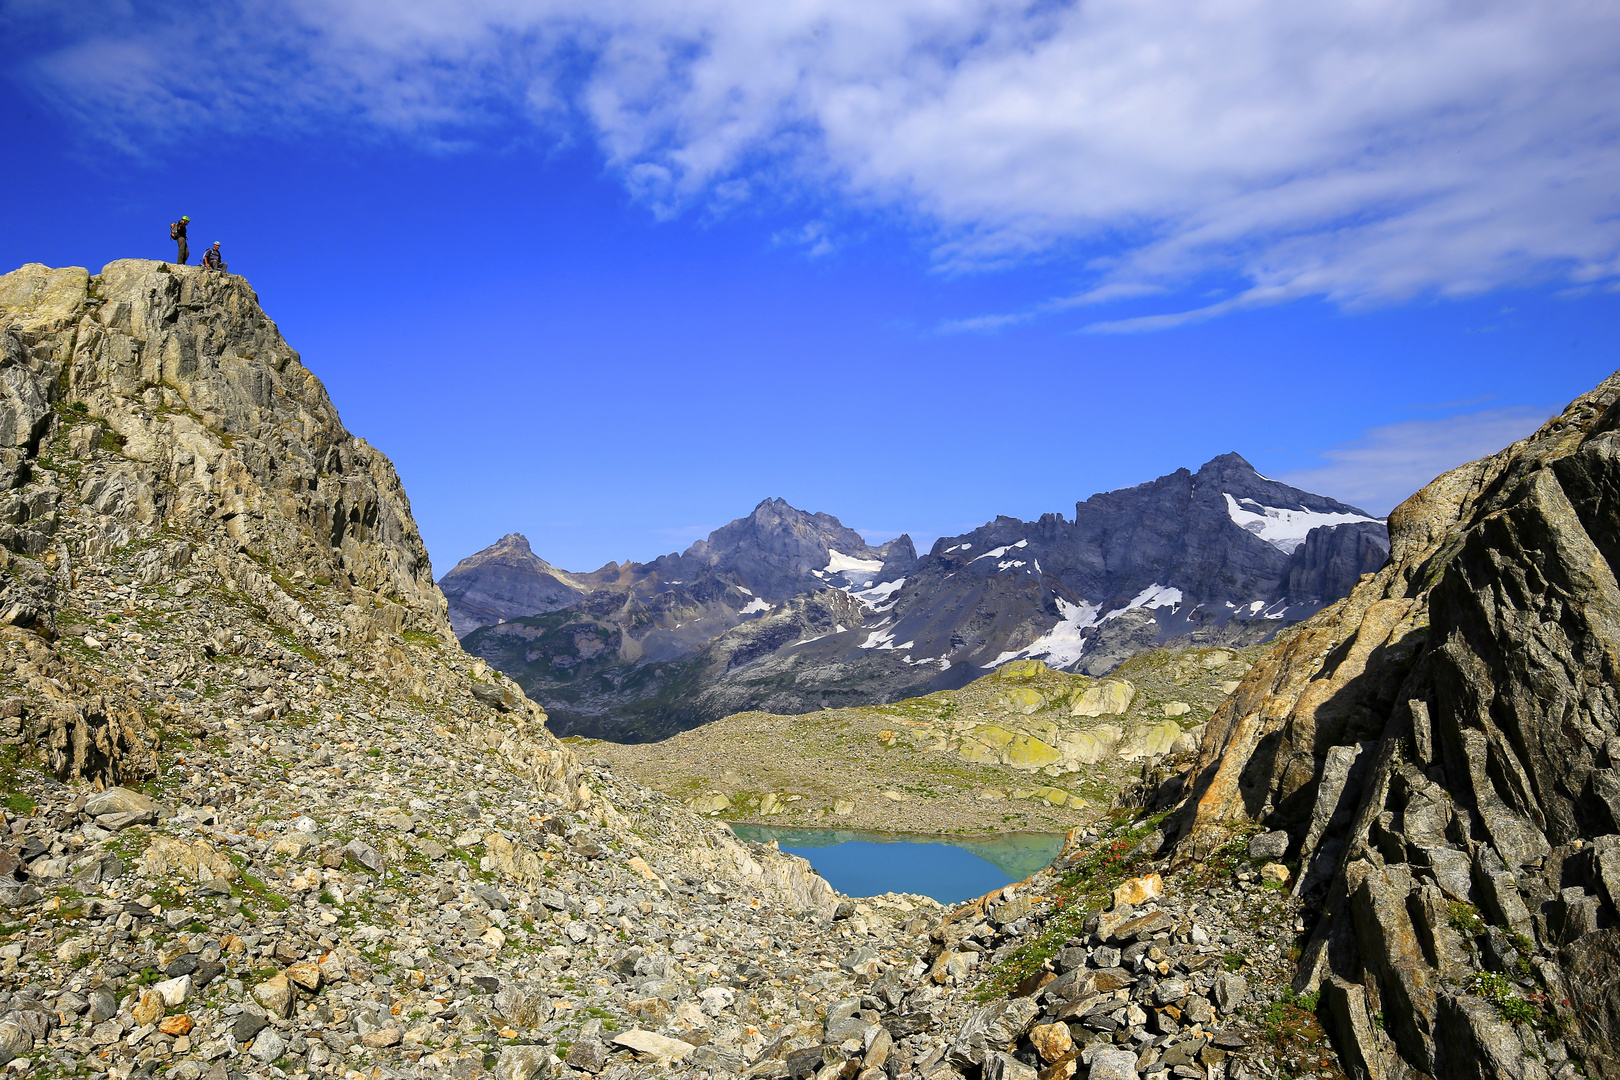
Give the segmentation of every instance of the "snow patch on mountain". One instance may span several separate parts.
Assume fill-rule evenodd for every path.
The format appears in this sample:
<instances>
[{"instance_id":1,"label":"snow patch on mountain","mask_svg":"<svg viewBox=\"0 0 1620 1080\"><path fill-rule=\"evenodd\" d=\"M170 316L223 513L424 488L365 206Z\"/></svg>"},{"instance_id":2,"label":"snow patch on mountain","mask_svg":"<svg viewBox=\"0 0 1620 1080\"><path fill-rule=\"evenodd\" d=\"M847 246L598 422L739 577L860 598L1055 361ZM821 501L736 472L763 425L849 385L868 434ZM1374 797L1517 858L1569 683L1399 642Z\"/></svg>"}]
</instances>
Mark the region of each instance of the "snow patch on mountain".
<instances>
[{"instance_id":1,"label":"snow patch on mountain","mask_svg":"<svg viewBox=\"0 0 1620 1080\"><path fill-rule=\"evenodd\" d=\"M766 612L774 610L775 605L769 603L761 598L756 597L739 610L739 614L745 615L760 612Z\"/></svg>"},{"instance_id":2,"label":"snow patch on mountain","mask_svg":"<svg viewBox=\"0 0 1620 1080\"><path fill-rule=\"evenodd\" d=\"M1117 617L1128 611L1140 608L1154 609L1164 607L1174 607L1182 603L1183 595L1180 589L1160 585L1156 583L1146 588L1122 608L1112 610L1098 621L1104 622Z\"/></svg>"},{"instance_id":3,"label":"snow patch on mountain","mask_svg":"<svg viewBox=\"0 0 1620 1080\"><path fill-rule=\"evenodd\" d=\"M982 559L990 558L999 559L1011 550L1027 547L1028 542L1026 538L1015 543L993 549L977 557L971 561L976 562Z\"/></svg>"},{"instance_id":4,"label":"snow patch on mountain","mask_svg":"<svg viewBox=\"0 0 1620 1080\"><path fill-rule=\"evenodd\" d=\"M1291 554L1304 543L1308 533L1314 528L1358 522L1377 522L1379 519L1351 513L1330 513L1267 507L1251 499L1237 499L1225 493L1228 515L1234 523L1285 553Z\"/></svg>"},{"instance_id":5,"label":"snow patch on mountain","mask_svg":"<svg viewBox=\"0 0 1620 1080\"><path fill-rule=\"evenodd\" d=\"M855 573L867 575L874 575L881 571L883 564L880 560L866 560L847 555L829 548L829 562L822 572L827 573Z\"/></svg>"},{"instance_id":6,"label":"snow patch on mountain","mask_svg":"<svg viewBox=\"0 0 1620 1080\"><path fill-rule=\"evenodd\" d=\"M865 641L858 646L862 649L891 650L904 650L914 648L916 641L909 641L896 645L893 641L893 631L873 630Z\"/></svg>"},{"instance_id":7,"label":"snow patch on mountain","mask_svg":"<svg viewBox=\"0 0 1620 1080\"><path fill-rule=\"evenodd\" d=\"M1014 659L1029 658L1044 659L1049 667L1062 668L1077 662L1084 653L1087 644L1081 632L1099 624L1100 605L1083 602L1077 605L1058 597L1057 602L1062 618L1058 624L1021 650L1002 653L987 666L994 668Z\"/></svg>"},{"instance_id":8,"label":"snow patch on mountain","mask_svg":"<svg viewBox=\"0 0 1620 1080\"><path fill-rule=\"evenodd\" d=\"M1180 589L1155 583L1140 592L1124 606L1102 613L1101 605L1084 602L1076 604L1057 597L1061 619L1053 628L1020 650L1004 652L986 666L993 668L1015 659L1041 659L1052 668L1065 668L1077 662L1083 656L1088 644L1083 632L1135 609L1173 607L1182 603L1183 595Z\"/></svg>"},{"instance_id":9,"label":"snow patch on mountain","mask_svg":"<svg viewBox=\"0 0 1620 1080\"><path fill-rule=\"evenodd\" d=\"M905 583L905 578L899 578L892 581L875 583L864 589L847 588L850 595L877 611L888 610L880 606L893 597Z\"/></svg>"}]
</instances>

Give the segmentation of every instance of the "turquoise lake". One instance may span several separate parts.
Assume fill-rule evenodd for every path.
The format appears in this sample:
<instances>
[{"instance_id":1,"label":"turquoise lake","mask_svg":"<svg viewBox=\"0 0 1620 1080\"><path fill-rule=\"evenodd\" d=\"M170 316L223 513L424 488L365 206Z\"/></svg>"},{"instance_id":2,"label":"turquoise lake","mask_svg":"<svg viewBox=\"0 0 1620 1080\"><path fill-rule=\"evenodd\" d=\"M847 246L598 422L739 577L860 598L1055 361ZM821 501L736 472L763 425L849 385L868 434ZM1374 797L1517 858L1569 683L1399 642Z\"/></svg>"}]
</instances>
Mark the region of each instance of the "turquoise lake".
<instances>
[{"instance_id":1,"label":"turquoise lake","mask_svg":"<svg viewBox=\"0 0 1620 1080\"><path fill-rule=\"evenodd\" d=\"M971 838L930 837L837 829L791 829L739 824L731 827L740 838L756 842L777 841L781 849L806 859L837 891L856 897L895 892L922 894L944 903L954 903L979 896L1023 878L1048 865L1062 848L1062 834L1020 833Z\"/></svg>"}]
</instances>

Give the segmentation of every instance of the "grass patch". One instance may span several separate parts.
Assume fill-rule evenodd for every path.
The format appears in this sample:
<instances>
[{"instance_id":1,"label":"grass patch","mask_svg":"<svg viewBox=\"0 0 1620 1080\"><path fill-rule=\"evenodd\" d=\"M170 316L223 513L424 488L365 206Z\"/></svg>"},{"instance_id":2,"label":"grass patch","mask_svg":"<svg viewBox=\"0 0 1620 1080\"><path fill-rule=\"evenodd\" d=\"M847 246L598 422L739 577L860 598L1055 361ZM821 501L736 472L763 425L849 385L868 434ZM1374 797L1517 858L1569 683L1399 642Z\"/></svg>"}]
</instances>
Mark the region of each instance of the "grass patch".
<instances>
[{"instance_id":1,"label":"grass patch","mask_svg":"<svg viewBox=\"0 0 1620 1080\"><path fill-rule=\"evenodd\" d=\"M1478 972L1471 976L1464 985L1465 990L1487 1000L1495 1007L1502 1018L1515 1025L1528 1024L1535 1026L1545 1026L1545 1018L1538 1008L1518 995L1507 976L1498 973Z\"/></svg>"},{"instance_id":2,"label":"grass patch","mask_svg":"<svg viewBox=\"0 0 1620 1080\"><path fill-rule=\"evenodd\" d=\"M1130 876L1132 868L1127 856L1162 822L1166 814L1162 814L1140 821L1115 838L1097 843L1063 878L1053 892L1052 909L1036 935L991 970L988 978L975 990L976 1000L987 1001L1005 997L1021 982L1035 973L1071 938L1081 934L1086 919L1108 902L1115 887Z\"/></svg>"},{"instance_id":3,"label":"grass patch","mask_svg":"<svg viewBox=\"0 0 1620 1080\"><path fill-rule=\"evenodd\" d=\"M1448 922L1451 927L1470 939L1484 933L1486 924L1475 905L1464 901L1451 901L1448 905Z\"/></svg>"}]
</instances>

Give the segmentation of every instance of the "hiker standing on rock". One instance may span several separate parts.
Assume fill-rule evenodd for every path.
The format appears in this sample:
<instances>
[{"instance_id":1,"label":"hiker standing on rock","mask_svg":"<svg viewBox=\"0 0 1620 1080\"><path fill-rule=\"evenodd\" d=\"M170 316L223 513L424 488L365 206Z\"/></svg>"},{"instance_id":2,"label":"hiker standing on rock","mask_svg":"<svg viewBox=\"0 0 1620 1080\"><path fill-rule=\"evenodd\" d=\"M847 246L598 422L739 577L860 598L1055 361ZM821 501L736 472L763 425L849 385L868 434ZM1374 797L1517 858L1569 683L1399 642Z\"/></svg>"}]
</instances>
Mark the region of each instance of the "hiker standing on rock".
<instances>
[{"instance_id":1,"label":"hiker standing on rock","mask_svg":"<svg viewBox=\"0 0 1620 1080\"><path fill-rule=\"evenodd\" d=\"M178 251L177 260L180 265L186 265L189 257L189 249L187 239L187 229L190 218L183 214L177 222L171 223L170 230L171 239L175 240L178 245Z\"/></svg>"},{"instance_id":2,"label":"hiker standing on rock","mask_svg":"<svg viewBox=\"0 0 1620 1080\"><path fill-rule=\"evenodd\" d=\"M226 271L227 265L222 258L219 241L215 241L211 247L206 249L203 258L203 265L207 268L222 272Z\"/></svg>"}]
</instances>

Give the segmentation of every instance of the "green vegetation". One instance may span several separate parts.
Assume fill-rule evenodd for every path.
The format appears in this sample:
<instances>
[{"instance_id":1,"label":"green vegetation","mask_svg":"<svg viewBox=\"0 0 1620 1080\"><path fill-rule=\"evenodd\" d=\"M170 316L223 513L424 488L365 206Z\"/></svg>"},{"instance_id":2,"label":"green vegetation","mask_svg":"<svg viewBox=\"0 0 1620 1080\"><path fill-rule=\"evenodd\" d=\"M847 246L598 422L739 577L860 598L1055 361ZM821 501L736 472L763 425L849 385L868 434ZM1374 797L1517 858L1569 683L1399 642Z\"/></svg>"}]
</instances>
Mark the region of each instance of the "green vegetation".
<instances>
[{"instance_id":1,"label":"green vegetation","mask_svg":"<svg viewBox=\"0 0 1620 1080\"><path fill-rule=\"evenodd\" d=\"M1111 897L1113 889L1131 875L1129 855L1164 820L1164 813L1138 821L1113 838L1096 843L1074 869L1066 873L1054 891L1051 913L1036 935L994 968L975 992L976 1000L987 1001L1005 997L1021 982L1036 973L1069 939L1082 933L1084 923L1092 912L1100 910Z\"/></svg>"},{"instance_id":2,"label":"green vegetation","mask_svg":"<svg viewBox=\"0 0 1620 1080\"><path fill-rule=\"evenodd\" d=\"M1507 976L1498 973L1478 972L1471 976L1465 984L1465 990L1491 1002L1502 1018L1516 1025L1528 1023L1537 1026L1545 1026L1543 1015L1536 1007L1518 995Z\"/></svg>"},{"instance_id":3,"label":"green vegetation","mask_svg":"<svg viewBox=\"0 0 1620 1080\"><path fill-rule=\"evenodd\" d=\"M1449 925L1467 938L1471 939L1483 933L1485 929L1485 922L1475 905L1464 901L1451 901L1448 905L1448 919Z\"/></svg>"}]
</instances>

